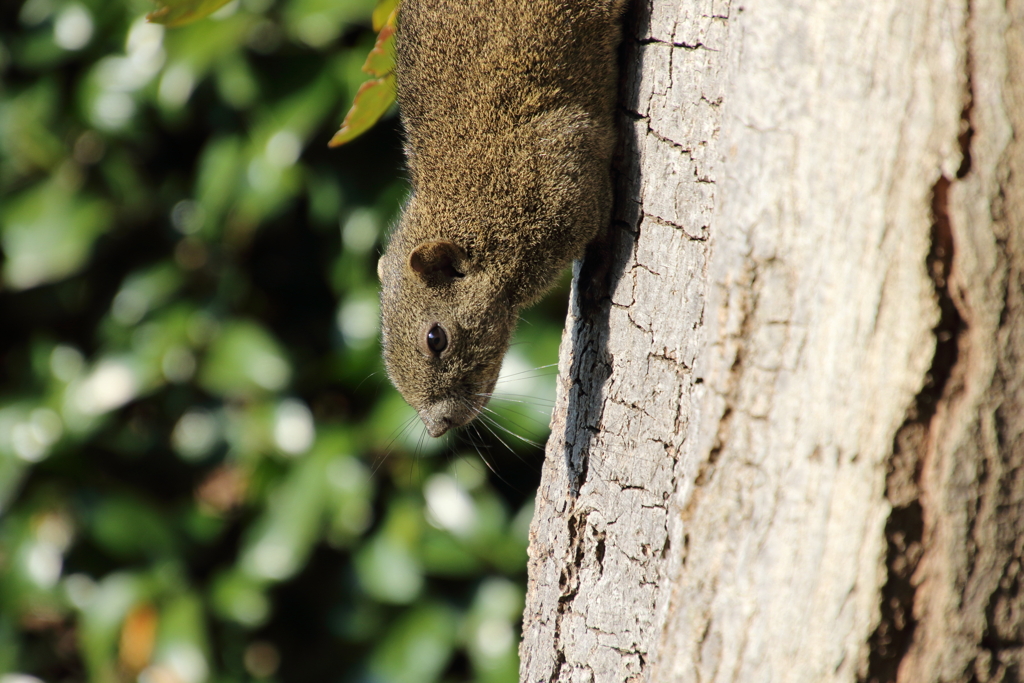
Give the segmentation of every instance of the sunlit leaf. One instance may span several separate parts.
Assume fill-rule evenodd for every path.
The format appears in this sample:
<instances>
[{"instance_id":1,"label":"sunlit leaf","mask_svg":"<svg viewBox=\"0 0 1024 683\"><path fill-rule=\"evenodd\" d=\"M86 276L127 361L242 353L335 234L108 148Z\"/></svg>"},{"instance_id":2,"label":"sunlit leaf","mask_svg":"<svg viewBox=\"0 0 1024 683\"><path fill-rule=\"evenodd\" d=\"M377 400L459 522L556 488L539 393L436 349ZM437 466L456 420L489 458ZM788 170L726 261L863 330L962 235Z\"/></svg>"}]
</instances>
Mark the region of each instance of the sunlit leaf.
<instances>
[{"instance_id":1,"label":"sunlit leaf","mask_svg":"<svg viewBox=\"0 0 1024 683\"><path fill-rule=\"evenodd\" d=\"M172 27L182 26L206 17L227 4L231 0L155 0L160 8L147 14L147 19L152 22Z\"/></svg>"},{"instance_id":2,"label":"sunlit leaf","mask_svg":"<svg viewBox=\"0 0 1024 683\"><path fill-rule=\"evenodd\" d=\"M318 450L291 469L288 476L272 494L267 511L256 525L241 554L241 566L248 575L256 579L277 581L289 578L303 566L321 530L329 491L327 484L326 469L334 455L328 451Z\"/></svg>"},{"instance_id":3,"label":"sunlit leaf","mask_svg":"<svg viewBox=\"0 0 1024 683\"><path fill-rule=\"evenodd\" d=\"M380 31L376 44L369 54L362 68L367 73L378 78L386 76L394 70L395 64L394 46L395 26L387 25Z\"/></svg>"},{"instance_id":4,"label":"sunlit leaf","mask_svg":"<svg viewBox=\"0 0 1024 683\"><path fill-rule=\"evenodd\" d=\"M438 679L450 657L456 633L457 623L456 616L448 606L429 603L418 607L398 621L376 648L371 657L370 668L376 679L393 683L428 683Z\"/></svg>"},{"instance_id":5,"label":"sunlit leaf","mask_svg":"<svg viewBox=\"0 0 1024 683\"><path fill-rule=\"evenodd\" d=\"M183 681L206 681L209 675L210 663L209 645L205 625L204 605L199 596L191 592L173 597L162 611L157 642L150 671L154 680Z\"/></svg>"},{"instance_id":6,"label":"sunlit leaf","mask_svg":"<svg viewBox=\"0 0 1024 683\"><path fill-rule=\"evenodd\" d=\"M74 582L69 581L69 591L77 594L82 612L76 634L91 681L117 681L115 653L119 643L122 621L144 592L143 580L137 574L125 572L110 573L103 579L95 583L83 576L76 577Z\"/></svg>"},{"instance_id":7,"label":"sunlit leaf","mask_svg":"<svg viewBox=\"0 0 1024 683\"><path fill-rule=\"evenodd\" d=\"M6 510L10 500L17 491L19 486L26 471L27 463L21 459L0 450L0 515ZM0 419L2 419L2 411L0 411Z\"/></svg>"},{"instance_id":8,"label":"sunlit leaf","mask_svg":"<svg viewBox=\"0 0 1024 683\"><path fill-rule=\"evenodd\" d=\"M395 100L395 79L393 74L385 77L368 81L362 85L357 93L352 106L339 130L329 142L329 147L336 147L354 139L374 125L387 111Z\"/></svg>"},{"instance_id":9,"label":"sunlit leaf","mask_svg":"<svg viewBox=\"0 0 1024 683\"><path fill-rule=\"evenodd\" d=\"M110 208L102 201L89 198L86 193L75 193L55 180L28 191L11 200L2 215L2 233L0 237L6 257L3 276L5 282L14 289L25 289L59 280L76 272L85 264L96 238L110 227Z\"/></svg>"},{"instance_id":10,"label":"sunlit leaf","mask_svg":"<svg viewBox=\"0 0 1024 683\"><path fill-rule=\"evenodd\" d=\"M517 679L518 659L515 652L518 639L515 626L521 619L524 603L524 595L521 587L504 578L493 577L484 580L479 586L472 605L466 614L461 626L462 632L468 635L466 639L470 658L480 683L490 683L494 681L513 681Z\"/></svg>"},{"instance_id":11,"label":"sunlit leaf","mask_svg":"<svg viewBox=\"0 0 1024 683\"><path fill-rule=\"evenodd\" d=\"M135 325L150 311L167 301L176 291L181 283L181 273L171 262L165 261L154 266L133 273L126 277L112 303L111 314L114 320L123 325Z\"/></svg>"},{"instance_id":12,"label":"sunlit leaf","mask_svg":"<svg viewBox=\"0 0 1024 683\"><path fill-rule=\"evenodd\" d=\"M213 583L212 592L212 606L220 615L244 625L252 627L261 625L266 619L270 609L268 599L264 592L265 580L257 579L242 571L231 571L219 575Z\"/></svg>"},{"instance_id":13,"label":"sunlit leaf","mask_svg":"<svg viewBox=\"0 0 1024 683\"><path fill-rule=\"evenodd\" d=\"M361 70L376 78L363 84L359 89L340 129L329 142L329 147L336 147L354 139L374 125L388 110L394 102L396 96L394 75L395 59L394 49L398 1L390 2L385 0L374 10L374 24L379 31L376 41ZM393 5L390 10L378 29L378 13L388 5Z\"/></svg>"},{"instance_id":14,"label":"sunlit leaf","mask_svg":"<svg viewBox=\"0 0 1024 683\"><path fill-rule=\"evenodd\" d=\"M422 517L420 512L410 499L396 501L391 505L388 516L377 535L371 540L363 545L355 560L355 564L360 584L367 593L383 603L408 604L419 596L424 584L423 569L415 551L421 534Z\"/></svg>"},{"instance_id":15,"label":"sunlit leaf","mask_svg":"<svg viewBox=\"0 0 1024 683\"><path fill-rule=\"evenodd\" d=\"M399 0L379 0L377 6L374 8L372 17L373 27L374 31L380 31L388 22L393 24L395 14L399 4Z\"/></svg>"},{"instance_id":16,"label":"sunlit leaf","mask_svg":"<svg viewBox=\"0 0 1024 683\"><path fill-rule=\"evenodd\" d=\"M203 149L198 161L198 170L195 190L197 198L207 215L208 220L204 225L206 231L210 233L219 232L222 216L229 206L244 178L245 164L241 142L235 135L212 138Z\"/></svg>"},{"instance_id":17,"label":"sunlit leaf","mask_svg":"<svg viewBox=\"0 0 1024 683\"><path fill-rule=\"evenodd\" d=\"M201 368L199 376L200 384L211 393L233 396L279 390L287 384L291 375L291 367L276 341L258 325L244 321L234 321L224 328L209 350Z\"/></svg>"}]
</instances>

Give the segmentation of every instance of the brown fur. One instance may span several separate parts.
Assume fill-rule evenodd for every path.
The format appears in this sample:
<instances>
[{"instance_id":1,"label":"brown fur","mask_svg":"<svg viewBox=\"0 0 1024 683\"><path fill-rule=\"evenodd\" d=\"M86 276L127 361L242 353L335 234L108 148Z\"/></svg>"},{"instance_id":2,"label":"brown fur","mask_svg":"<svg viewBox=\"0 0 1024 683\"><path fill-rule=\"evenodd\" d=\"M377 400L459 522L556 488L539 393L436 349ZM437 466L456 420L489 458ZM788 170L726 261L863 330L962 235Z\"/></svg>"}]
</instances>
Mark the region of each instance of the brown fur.
<instances>
[{"instance_id":1,"label":"brown fur","mask_svg":"<svg viewBox=\"0 0 1024 683\"><path fill-rule=\"evenodd\" d=\"M412 193L379 265L384 356L390 378L435 437L472 420L483 408L495 382L520 310L538 300L608 220L611 204L609 165L615 136L613 118L616 83L616 49L623 0L402 0L398 21L396 73ZM435 358L424 345L425 333L435 322L447 331L448 348Z\"/></svg>"}]
</instances>

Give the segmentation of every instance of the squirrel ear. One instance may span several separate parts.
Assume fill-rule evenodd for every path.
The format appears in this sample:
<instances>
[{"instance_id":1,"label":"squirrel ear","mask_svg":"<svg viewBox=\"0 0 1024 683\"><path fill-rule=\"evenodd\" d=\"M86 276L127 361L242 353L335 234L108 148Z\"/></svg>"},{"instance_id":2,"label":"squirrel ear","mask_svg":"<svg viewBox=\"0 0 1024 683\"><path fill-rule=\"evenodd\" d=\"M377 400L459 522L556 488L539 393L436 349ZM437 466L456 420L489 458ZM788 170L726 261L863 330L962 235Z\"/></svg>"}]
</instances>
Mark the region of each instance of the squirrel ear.
<instances>
[{"instance_id":1,"label":"squirrel ear","mask_svg":"<svg viewBox=\"0 0 1024 683\"><path fill-rule=\"evenodd\" d=\"M467 257L465 252L455 244L449 241L436 240L422 243L416 246L409 255L409 266L425 284L430 285L447 284L457 278L461 278L465 274L462 267Z\"/></svg>"}]
</instances>

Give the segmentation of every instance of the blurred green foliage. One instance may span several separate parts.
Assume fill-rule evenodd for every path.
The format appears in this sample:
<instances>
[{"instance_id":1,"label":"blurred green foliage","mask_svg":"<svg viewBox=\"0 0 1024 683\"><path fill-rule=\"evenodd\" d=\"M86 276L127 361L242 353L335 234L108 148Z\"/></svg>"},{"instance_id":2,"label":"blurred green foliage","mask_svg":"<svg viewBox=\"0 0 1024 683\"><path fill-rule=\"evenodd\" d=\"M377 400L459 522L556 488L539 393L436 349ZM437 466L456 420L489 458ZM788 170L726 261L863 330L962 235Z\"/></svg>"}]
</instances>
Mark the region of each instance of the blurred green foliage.
<instances>
[{"instance_id":1,"label":"blurred green foliage","mask_svg":"<svg viewBox=\"0 0 1024 683\"><path fill-rule=\"evenodd\" d=\"M208 16L227 4L230 0L154 0L159 8L146 15L148 21L172 27L185 25Z\"/></svg>"},{"instance_id":2,"label":"blurred green foliage","mask_svg":"<svg viewBox=\"0 0 1024 683\"><path fill-rule=\"evenodd\" d=\"M378 355L375 265L382 237L406 194L394 114L357 140L333 152L325 146L366 75L360 70L374 42L373 0L234 0L204 20L171 29L143 20L154 5L133 0L13 0L0 8L0 683L125 682L357 681L361 682L514 681L525 579L526 537L541 454L520 437L543 441L553 382L532 369L555 361L565 294L531 311L507 360L509 402L494 402L495 424L478 424L449 439L432 441L385 378Z\"/></svg>"}]
</instances>

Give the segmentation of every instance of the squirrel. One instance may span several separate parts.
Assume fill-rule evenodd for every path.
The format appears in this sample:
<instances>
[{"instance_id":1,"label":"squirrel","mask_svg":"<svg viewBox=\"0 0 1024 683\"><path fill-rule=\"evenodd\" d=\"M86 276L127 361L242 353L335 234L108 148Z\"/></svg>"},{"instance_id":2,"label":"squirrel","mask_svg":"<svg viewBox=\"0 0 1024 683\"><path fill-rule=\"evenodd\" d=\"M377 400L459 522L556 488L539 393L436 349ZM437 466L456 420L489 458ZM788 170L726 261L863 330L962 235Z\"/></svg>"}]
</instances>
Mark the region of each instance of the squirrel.
<instances>
[{"instance_id":1,"label":"squirrel","mask_svg":"<svg viewBox=\"0 0 1024 683\"><path fill-rule=\"evenodd\" d=\"M614 117L617 83L617 51L624 0L401 0L396 33L396 88L412 191L377 267L381 286L381 325L385 365L391 381L417 413L433 438L473 420L489 401L521 310L539 300L610 218L612 200L610 164L616 137Z\"/></svg>"}]
</instances>

